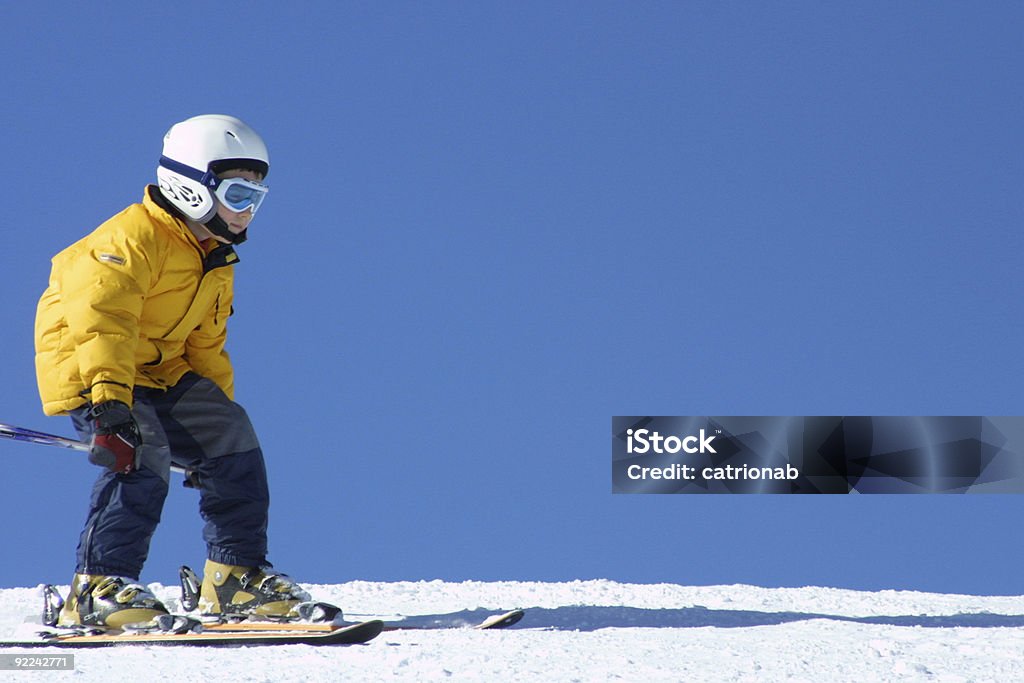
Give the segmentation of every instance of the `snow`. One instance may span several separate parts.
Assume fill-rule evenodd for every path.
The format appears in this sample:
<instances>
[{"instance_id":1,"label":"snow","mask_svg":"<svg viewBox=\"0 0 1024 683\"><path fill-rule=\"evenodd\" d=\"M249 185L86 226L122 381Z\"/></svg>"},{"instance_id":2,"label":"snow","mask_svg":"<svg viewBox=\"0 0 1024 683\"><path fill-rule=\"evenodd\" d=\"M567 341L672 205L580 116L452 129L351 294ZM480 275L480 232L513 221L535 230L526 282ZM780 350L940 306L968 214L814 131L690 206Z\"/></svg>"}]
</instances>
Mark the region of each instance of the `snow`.
<instances>
[{"instance_id":1,"label":"snow","mask_svg":"<svg viewBox=\"0 0 1024 683\"><path fill-rule=\"evenodd\" d=\"M448 616L470 622L481 617L475 610L498 611L520 606L529 610L520 625L504 631L444 630L387 632L367 645L343 647L278 646L206 649L135 646L94 650L33 649L32 654L75 654L75 671L47 671L46 680L102 681L139 680L212 681L452 680L585 681L940 681L945 683L1024 680L1024 597L947 595L904 591L866 592L817 587L765 588L741 585L727 586L638 585L597 580L560 583L502 582L353 582L336 585L306 585L315 598L342 605L349 617L408 618L411 624ZM34 629L24 619L39 612L43 593L39 587L0 589L0 639L23 638ZM178 587L153 584L149 587L172 608L177 608ZM0 681L24 681L25 672L0 671ZM6 647L0 653L25 652Z\"/></svg>"}]
</instances>

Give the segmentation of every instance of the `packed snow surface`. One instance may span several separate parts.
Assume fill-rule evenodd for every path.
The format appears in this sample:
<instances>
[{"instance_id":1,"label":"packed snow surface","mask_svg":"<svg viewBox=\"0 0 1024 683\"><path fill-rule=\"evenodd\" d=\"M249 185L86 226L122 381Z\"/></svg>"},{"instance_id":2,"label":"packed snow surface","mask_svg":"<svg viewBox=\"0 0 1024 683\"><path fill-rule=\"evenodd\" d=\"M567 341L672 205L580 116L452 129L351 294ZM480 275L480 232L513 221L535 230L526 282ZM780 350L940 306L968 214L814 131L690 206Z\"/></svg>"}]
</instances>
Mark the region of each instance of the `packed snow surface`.
<instances>
[{"instance_id":1,"label":"packed snow surface","mask_svg":"<svg viewBox=\"0 0 1024 683\"><path fill-rule=\"evenodd\" d=\"M634 585L598 580L561 583L499 582L363 582L306 586L315 598L341 605L351 619L378 617L411 624L476 622L488 613L519 607L528 611L521 623L503 632L466 629L388 631L367 645L336 647L284 646L213 648L123 646L93 650L34 649L34 655L75 653L75 670L34 673L0 670L0 682L32 679L88 681L326 681L429 680L578 681L934 681L1024 681L1024 597L985 597L898 591L864 592L824 588L764 588L745 586ZM22 639L35 630L25 619L40 612L43 590L35 588L0 589L0 639ZM178 608L178 587L153 584L149 587L173 610ZM0 654L25 653L17 648L1 648Z\"/></svg>"}]
</instances>

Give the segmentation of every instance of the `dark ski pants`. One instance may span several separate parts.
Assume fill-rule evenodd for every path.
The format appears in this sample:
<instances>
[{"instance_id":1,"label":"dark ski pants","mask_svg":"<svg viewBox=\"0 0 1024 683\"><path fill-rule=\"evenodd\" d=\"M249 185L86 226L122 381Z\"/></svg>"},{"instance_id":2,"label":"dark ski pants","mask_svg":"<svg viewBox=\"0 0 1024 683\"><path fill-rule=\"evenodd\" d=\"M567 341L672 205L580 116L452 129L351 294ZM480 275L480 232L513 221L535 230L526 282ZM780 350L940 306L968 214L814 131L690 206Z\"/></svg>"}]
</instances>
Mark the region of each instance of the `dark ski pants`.
<instances>
[{"instance_id":1,"label":"dark ski pants","mask_svg":"<svg viewBox=\"0 0 1024 683\"><path fill-rule=\"evenodd\" d=\"M205 522L203 533L210 560L239 566L257 566L266 563L269 495L263 456L253 428L243 408L229 399L214 382L190 372L176 385L167 390L136 387L133 396L133 413L143 440L138 470L126 475L104 470L94 485L87 520L77 548L77 573L123 576L138 580L168 492L171 462L199 473L200 512ZM72 420L82 439L89 440L93 429L82 408L72 413Z\"/></svg>"}]
</instances>

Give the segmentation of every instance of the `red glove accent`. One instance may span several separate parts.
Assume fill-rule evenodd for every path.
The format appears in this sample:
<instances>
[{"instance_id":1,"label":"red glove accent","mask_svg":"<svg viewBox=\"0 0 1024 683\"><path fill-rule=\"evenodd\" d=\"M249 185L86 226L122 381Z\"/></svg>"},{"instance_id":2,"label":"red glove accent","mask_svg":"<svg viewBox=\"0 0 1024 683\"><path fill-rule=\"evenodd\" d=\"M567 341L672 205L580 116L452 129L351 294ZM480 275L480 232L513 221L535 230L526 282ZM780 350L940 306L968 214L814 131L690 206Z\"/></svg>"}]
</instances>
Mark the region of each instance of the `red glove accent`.
<instances>
[{"instance_id":1,"label":"red glove accent","mask_svg":"<svg viewBox=\"0 0 1024 683\"><path fill-rule=\"evenodd\" d=\"M138 449L141 444L141 437L129 407L121 401L108 401L93 407L91 413L95 428L90 444L90 462L110 469L115 472L127 474L137 468Z\"/></svg>"},{"instance_id":2,"label":"red glove accent","mask_svg":"<svg viewBox=\"0 0 1024 683\"><path fill-rule=\"evenodd\" d=\"M94 435L91 444L90 461L108 468L115 472L122 473L128 473L134 470L137 451L136 447L118 433Z\"/></svg>"}]
</instances>

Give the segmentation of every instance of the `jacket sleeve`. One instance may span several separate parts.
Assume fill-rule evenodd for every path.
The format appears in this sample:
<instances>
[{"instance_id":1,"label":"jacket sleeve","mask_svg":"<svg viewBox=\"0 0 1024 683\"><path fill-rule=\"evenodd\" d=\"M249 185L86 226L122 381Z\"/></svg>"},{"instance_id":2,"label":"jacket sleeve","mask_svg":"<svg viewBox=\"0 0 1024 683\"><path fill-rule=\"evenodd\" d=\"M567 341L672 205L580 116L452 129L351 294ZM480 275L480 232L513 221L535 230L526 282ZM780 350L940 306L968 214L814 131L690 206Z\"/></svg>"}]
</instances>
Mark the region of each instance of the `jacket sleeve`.
<instances>
[{"instance_id":1,"label":"jacket sleeve","mask_svg":"<svg viewBox=\"0 0 1024 683\"><path fill-rule=\"evenodd\" d=\"M139 323L144 301L150 286L151 263L148 248L116 228L98 231L88 238L82 251L65 263L61 286L61 297L68 328L76 347L76 356L87 399L96 404L111 400L119 400L131 406L135 375L135 357L139 334Z\"/></svg>"},{"instance_id":2,"label":"jacket sleeve","mask_svg":"<svg viewBox=\"0 0 1024 683\"><path fill-rule=\"evenodd\" d=\"M185 354L190 367L198 374L215 382L230 399L234 400L234 373L230 358L225 348L227 333L227 320L232 311L233 293L232 281L230 276L225 287L218 295L215 304L200 325L191 332L186 341Z\"/></svg>"}]
</instances>

